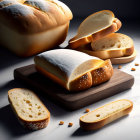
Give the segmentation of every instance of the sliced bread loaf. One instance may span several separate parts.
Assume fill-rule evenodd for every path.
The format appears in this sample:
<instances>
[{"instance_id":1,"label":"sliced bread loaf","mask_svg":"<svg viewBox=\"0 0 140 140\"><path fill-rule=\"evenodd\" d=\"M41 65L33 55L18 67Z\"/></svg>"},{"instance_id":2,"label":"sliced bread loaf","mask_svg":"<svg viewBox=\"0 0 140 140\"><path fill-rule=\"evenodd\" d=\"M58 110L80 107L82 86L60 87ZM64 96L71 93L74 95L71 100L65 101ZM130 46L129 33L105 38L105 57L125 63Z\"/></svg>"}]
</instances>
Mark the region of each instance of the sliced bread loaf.
<instances>
[{"instance_id":1,"label":"sliced bread loaf","mask_svg":"<svg viewBox=\"0 0 140 140\"><path fill-rule=\"evenodd\" d=\"M98 129L111 122L121 117L130 113L133 107L133 103L129 100L125 99L120 99L122 100L118 100L105 105L96 109L95 110L88 113L81 117L80 118L80 127L84 129L85 130L94 130Z\"/></svg>"},{"instance_id":2,"label":"sliced bread loaf","mask_svg":"<svg viewBox=\"0 0 140 140\"><path fill-rule=\"evenodd\" d=\"M84 53L78 51L67 49L55 49L57 50L53 50L45 52L36 56L34 60L35 60L36 69L41 73L54 81L58 83L70 91L78 91L86 89L92 86L93 85L95 85L95 83L94 81L98 81L96 84L98 84L106 81L110 79L113 73L113 70L112 65L109 60L105 61L102 60L96 57L90 56ZM91 76L95 74L93 73L96 73L101 76L100 77L94 78ZM99 74L103 73L102 74L102 75ZM109 75L107 74L110 73Z\"/></svg>"},{"instance_id":3,"label":"sliced bread loaf","mask_svg":"<svg viewBox=\"0 0 140 140\"><path fill-rule=\"evenodd\" d=\"M15 113L21 124L23 125L27 128L32 130L36 130L44 128L47 126L50 119L50 113L43 103L40 100L31 90L20 88L16 88L8 91L8 98L13 110L14 110Z\"/></svg>"},{"instance_id":4,"label":"sliced bread loaf","mask_svg":"<svg viewBox=\"0 0 140 140\"><path fill-rule=\"evenodd\" d=\"M118 31L121 27L121 25L122 25L120 20L116 18L115 17L112 11L106 10L102 10L104 11L97 12L87 17L80 25L77 32L77 35L71 39L70 38L69 44L69 48L75 49L81 46L81 45L85 45L91 42L91 40L97 40L111 33Z\"/></svg>"}]
</instances>

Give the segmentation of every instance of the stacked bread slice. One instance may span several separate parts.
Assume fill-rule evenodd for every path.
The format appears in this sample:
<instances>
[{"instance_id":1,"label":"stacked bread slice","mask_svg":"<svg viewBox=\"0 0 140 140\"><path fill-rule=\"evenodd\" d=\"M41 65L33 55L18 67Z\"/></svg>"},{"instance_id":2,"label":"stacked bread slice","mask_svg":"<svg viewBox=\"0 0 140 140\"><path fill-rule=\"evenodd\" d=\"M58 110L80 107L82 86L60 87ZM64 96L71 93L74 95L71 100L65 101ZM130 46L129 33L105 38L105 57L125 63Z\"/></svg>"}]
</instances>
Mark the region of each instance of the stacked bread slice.
<instances>
[{"instance_id":1,"label":"stacked bread slice","mask_svg":"<svg viewBox=\"0 0 140 140\"><path fill-rule=\"evenodd\" d=\"M122 63L126 63L131 61L135 58L136 54L134 47L134 44L132 39L126 35L119 33L114 33L116 32L121 28L122 24L120 20L114 17L116 16L111 11L107 10L102 10L104 11L97 12L87 17L80 25L78 29L77 35L71 39L70 38L69 44L69 48L78 50L79 51L84 52L90 55L98 57L102 59L111 59L111 60L113 64Z\"/></svg>"}]
</instances>

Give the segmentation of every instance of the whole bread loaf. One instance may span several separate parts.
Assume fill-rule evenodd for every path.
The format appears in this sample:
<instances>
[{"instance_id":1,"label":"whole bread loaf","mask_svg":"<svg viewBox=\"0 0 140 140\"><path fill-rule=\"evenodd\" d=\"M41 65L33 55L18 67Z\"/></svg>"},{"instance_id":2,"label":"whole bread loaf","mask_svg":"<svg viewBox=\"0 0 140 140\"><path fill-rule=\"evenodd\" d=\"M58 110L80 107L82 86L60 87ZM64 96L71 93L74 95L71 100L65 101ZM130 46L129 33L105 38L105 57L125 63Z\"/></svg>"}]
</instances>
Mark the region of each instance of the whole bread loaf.
<instances>
[{"instance_id":1,"label":"whole bread loaf","mask_svg":"<svg viewBox=\"0 0 140 140\"><path fill-rule=\"evenodd\" d=\"M78 91L87 89L91 87L92 86L97 85L106 81L110 79L113 73L113 69L110 60L108 60L104 61L96 57L94 57L78 51L67 49L55 49L57 50L53 50L45 52L36 56L34 60L35 62L36 69L41 73L59 84L67 89L67 90L72 91Z\"/></svg>"},{"instance_id":2,"label":"whole bread loaf","mask_svg":"<svg viewBox=\"0 0 140 140\"><path fill-rule=\"evenodd\" d=\"M60 44L65 40L69 26L69 22L72 18L72 14L69 8L63 3L57 0L0 0L0 45L7 47L10 50L20 56L30 56L38 53L52 48Z\"/></svg>"}]
</instances>

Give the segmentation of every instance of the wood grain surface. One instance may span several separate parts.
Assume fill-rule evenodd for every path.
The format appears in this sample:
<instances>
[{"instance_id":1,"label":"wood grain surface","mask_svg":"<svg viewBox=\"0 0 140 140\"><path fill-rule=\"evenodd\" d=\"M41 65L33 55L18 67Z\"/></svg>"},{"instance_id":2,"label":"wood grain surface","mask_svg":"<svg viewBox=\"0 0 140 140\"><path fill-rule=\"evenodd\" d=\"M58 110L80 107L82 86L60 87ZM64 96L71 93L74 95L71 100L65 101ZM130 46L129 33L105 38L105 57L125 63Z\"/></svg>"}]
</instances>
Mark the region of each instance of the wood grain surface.
<instances>
[{"instance_id":1,"label":"wood grain surface","mask_svg":"<svg viewBox=\"0 0 140 140\"><path fill-rule=\"evenodd\" d=\"M88 105L94 103L98 101L114 95L121 92L131 88L134 83L134 78L133 76L121 71L117 69L114 69L114 73L113 77L109 81L97 86L93 87L90 88L90 89L78 92L70 92L65 89L52 81L48 78L47 78L36 71L34 64L23 67L19 68L18 68L14 70L14 76L15 80L17 80L21 81L26 84L32 87L33 88L38 90L44 94L44 93L51 99L63 107L64 107L70 110L75 110Z\"/></svg>"}]
</instances>

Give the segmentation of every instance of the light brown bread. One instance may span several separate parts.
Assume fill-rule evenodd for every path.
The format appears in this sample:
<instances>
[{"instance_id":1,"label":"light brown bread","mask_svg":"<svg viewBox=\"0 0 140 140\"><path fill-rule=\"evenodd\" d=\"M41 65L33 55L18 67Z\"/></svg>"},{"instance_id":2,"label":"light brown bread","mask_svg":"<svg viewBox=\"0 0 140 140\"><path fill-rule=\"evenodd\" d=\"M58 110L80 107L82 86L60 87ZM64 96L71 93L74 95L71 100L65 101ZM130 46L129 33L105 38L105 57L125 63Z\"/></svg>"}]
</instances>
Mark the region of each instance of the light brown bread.
<instances>
[{"instance_id":1,"label":"light brown bread","mask_svg":"<svg viewBox=\"0 0 140 140\"><path fill-rule=\"evenodd\" d=\"M83 52L84 52L90 55L98 57L102 59L106 59L117 58L125 56L129 56L133 54L134 50L134 46L133 41L131 38L126 35L119 33L114 33L110 34L98 40L93 42L90 44L83 46L80 47L76 50Z\"/></svg>"},{"instance_id":2,"label":"light brown bread","mask_svg":"<svg viewBox=\"0 0 140 140\"><path fill-rule=\"evenodd\" d=\"M111 33L118 31L121 27L121 21L114 16L113 12L112 12L108 10L102 10L104 11L97 12L87 17L80 25L77 32L77 35L71 39L70 38L69 44L69 48L74 49L75 49L83 45L85 45L91 42L91 41L95 41Z\"/></svg>"},{"instance_id":3,"label":"light brown bread","mask_svg":"<svg viewBox=\"0 0 140 140\"><path fill-rule=\"evenodd\" d=\"M1 45L7 48L16 54L24 57L33 55L52 48L60 44L65 40L69 26L69 22L72 18L72 14L69 8L63 3L57 0L0 0L0 37L1 35L0 41L0 45Z\"/></svg>"},{"instance_id":4,"label":"light brown bread","mask_svg":"<svg viewBox=\"0 0 140 140\"><path fill-rule=\"evenodd\" d=\"M120 99L122 100L118 100L107 104L92 111L88 113L81 117L80 118L80 127L85 130L94 130L99 129L105 125L117 119L130 113L133 107L133 103L129 100L125 99Z\"/></svg>"},{"instance_id":5,"label":"light brown bread","mask_svg":"<svg viewBox=\"0 0 140 140\"><path fill-rule=\"evenodd\" d=\"M59 49L57 50L53 50L42 53L35 57L35 63L37 71L41 73L59 84L65 88L70 91L78 91L87 89L91 87L92 86L100 84L110 79L113 74L113 69L110 60L108 60L104 61L98 58L90 56L84 53L79 52L74 50L64 49Z\"/></svg>"},{"instance_id":6,"label":"light brown bread","mask_svg":"<svg viewBox=\"0 0 140 140\"><path fill-rule=\"evenodd\" d=\"M50 119L50 113L43 103L40 100L31 90L20 88L15 88L8 91L8 98L11 106L18 119L23 126L29 129L34 130L38 130L47 127L48 123Z\"/></svg>"}]
</instances>

